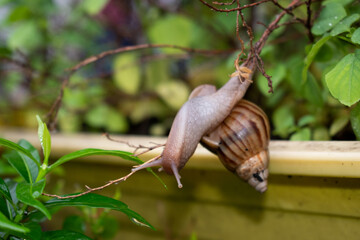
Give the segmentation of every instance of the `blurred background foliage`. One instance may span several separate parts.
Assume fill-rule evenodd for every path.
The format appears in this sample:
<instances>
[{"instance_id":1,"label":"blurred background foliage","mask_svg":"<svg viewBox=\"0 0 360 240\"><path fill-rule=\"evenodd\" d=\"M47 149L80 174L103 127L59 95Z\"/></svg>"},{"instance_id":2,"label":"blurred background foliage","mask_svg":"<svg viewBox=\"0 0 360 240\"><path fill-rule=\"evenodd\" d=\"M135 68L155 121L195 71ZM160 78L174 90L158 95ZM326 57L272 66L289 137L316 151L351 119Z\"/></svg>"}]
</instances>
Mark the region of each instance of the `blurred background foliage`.
<instances>
[{"instance_id":1,"label":"blurred background foliage","mask_svg":"<svg viewBox=\"0 0 360 240\"><path fill-rule=\"evenodd\" d=\"M0 106L0 126L36 128L35 114L46 115L59 93L66 69L70 68L86 58L110 49L146 43L161 44L171 44L194 48L216 50L239 49L240 44L236 38L236 12L222 13L212 11L199 1L181 0L140 0L128 1L106 0L0 0ZM329 0L312 4L313 16L319 16L312 29L313 39L308 37L307 29L301 24L285 25L273 32L261 54L267 73L273 78L274 94L268 94L267 80L260 74L255 77L253 86L249 89L246 98L258 104L267 112L272 124L273 138L297 140L323 140L338 139L353 140L360 135L360 107L357 103L360 98L360 54L359 50L360 38L359 18L360 6L359 1L345 1ZM135 134L166 135L177 111L185 101L193 88L204 83L214 84L218 87L222 86L234 70L233 64L238 52L205 56L187 53L171 48L157 48L124 53L111 56L84 67L74 74L64 92L63 103L58 116L58 130L62 132L75 132L84 131ZM259 38L265 29L261 23L268 24L280 10L270 2L244 11L245 18L254 30L255 39ZM353 66L350 79L345 77L345 87L339 80L340 70L349 66ZM307 10L305 5L294 11L298 17L306 19ZM242 28L241 35L247 43L247 33ZM291 1L283 0L279 4L286 6ZM287 16L283 21L289 20L292 16Z\"/></svg>"}]
</instances>

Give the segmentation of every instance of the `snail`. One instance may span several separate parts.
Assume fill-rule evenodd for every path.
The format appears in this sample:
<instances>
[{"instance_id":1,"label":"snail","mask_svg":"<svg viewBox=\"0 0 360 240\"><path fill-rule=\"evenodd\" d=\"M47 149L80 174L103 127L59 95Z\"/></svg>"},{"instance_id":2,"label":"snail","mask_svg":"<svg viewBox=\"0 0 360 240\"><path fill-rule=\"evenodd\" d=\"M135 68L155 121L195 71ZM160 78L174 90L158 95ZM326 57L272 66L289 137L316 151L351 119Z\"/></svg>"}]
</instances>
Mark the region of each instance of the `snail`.
<instances>
[{"instance_id":1,"label":"snail","mask_svg":"<svg viewBox=\"0 0 360 240\"><path fill-rule=\"evenodd\" d=\"M270 130L269 121L265 113L255 104L245 100L240 100L227 117L218 127L218 128L202 138L201 143L204 147L217 155L225 167L230 171L236 173L239 177L247 182L258 191L264 193L267 189L268 168L269 160L269 154L268 147L270 139Z\"/></svg>"},{"instance_id":2,"label":"snail","mask_svg":"<svg viewBox=\"0 0 360 240\"><path fill-rule=\"evenodd\" d=\"M212 132L230 113L234 107L244 95L247 89L251 83L251 79L255 68L255 59L251 59L238 68L241 70L235 73L223 87L216 91L216 87L209 85L202 85L194 89L190 96L188 101L183 105L176 115L173 123L164 149L162 154L138 166L134 166L133 172L146 168L156 166L160 166L166 173L175 175L176 180L179 188L182 188L179 171L183 168L196 149L197 145L203 136Z\"/></svg>"}]
</instances>

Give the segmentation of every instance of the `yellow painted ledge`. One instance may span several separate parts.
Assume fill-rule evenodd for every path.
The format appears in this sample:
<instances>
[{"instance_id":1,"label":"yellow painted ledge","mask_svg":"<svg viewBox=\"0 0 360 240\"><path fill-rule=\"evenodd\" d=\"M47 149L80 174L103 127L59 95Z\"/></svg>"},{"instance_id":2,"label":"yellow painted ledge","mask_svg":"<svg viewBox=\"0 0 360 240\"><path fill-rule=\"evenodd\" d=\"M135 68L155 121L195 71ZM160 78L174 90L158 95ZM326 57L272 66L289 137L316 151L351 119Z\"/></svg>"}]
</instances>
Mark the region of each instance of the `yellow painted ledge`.
<instances>
[{"instance_id":1,"label":"yellow painted ledge","mask_svg":"<svg viewBox=\"0 0 360 240\"><path fill-rule=\"evenodd\" d=\"M302 142L284 141L271 141L270 146L270 173L274 174L333 177L343 177L360 178L360 141L306 141ZM90 148L113 149L133 152L133 149L124 144L111 141L100 134L52 134L52 157L59 157L68 153L85 148ZM218 169L223 167L217 157L199 145L194 155L189 161L185 168ZM39 148L39 144L36 131L16 130L8 130L0 129L0 136L11 140L16 141L22 138L27 140ZM113 138L128 142L134 145L141 145L150 146L154 143L166 143L166 138L127 136L129 135L118 136L114 135ZM101 158L102 163L127 165L132 163L125 163L114 157ZM161 147L145 154L141 158L145 160L149 159L161 153ZM99 161L99 157L89 157L82 161Z\"/></svg>"},{"instance_id":2,"label":"yellow painted ledge","mask_svg":"<svg viewBox=\"0 0 360 240\"><path fill-rule=\"evenodd\" d=\"M193 157L181 172L184 188L178 189L174 177L161 173L161 177L168 186L167 191L148 171L140 171L123 183L103 189L100 194L113 196L117 188L121 189L121 200L128 204L130 208L138 212L159 230L155 231L134 225L122 213L110 212L120 220L120 233L115 239L137 240L190 239L192 233L202 240L236 240L240 239L253 240L264 240L285 239L300 240L337 239L358 240L360 235L360 142L300 142L272 141L270 146L271 164L268 191L263 194L257 192L247 184L225 170L218 159L203 148L199 146ZM77 192L87 186L95 187L125 175L130 171L131 163L114 157L104 156L93 156L63 164L65 176L58 177L54 175L49 176L46 192L52 193L58 181L63 184L62 193ZM117 149L128 151L133 151L125 145L110 141L100 134L78 134L74 135L52 134L52 160L73 151L85 148ZM0 136L15 141L24 138L39 147L36 132L0 129ZM75 208L65 208L52 218L57 220L47 222L46 229L60 230L64 217L74 214ZM166 138L158 138L123 136L113 136L134 144L149 145L149 142L164 143ZM158 154L162 150L158 149L144 156L144 161Z\"/></svg>"}]
</instances>

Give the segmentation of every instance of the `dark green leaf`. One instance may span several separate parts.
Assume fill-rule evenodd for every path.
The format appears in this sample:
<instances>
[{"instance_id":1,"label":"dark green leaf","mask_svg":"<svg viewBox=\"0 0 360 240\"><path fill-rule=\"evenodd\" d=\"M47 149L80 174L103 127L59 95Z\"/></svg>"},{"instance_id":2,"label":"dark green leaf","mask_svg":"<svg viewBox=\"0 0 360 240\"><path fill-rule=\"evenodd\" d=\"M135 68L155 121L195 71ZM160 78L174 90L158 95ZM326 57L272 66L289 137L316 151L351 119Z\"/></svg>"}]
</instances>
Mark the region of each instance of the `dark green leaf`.
<instances>
[{"instance_id":1,"label":"dark green leaf","mask_svg":"<svg viewBox=\"0 0 360 240\"><path fill-rule=\"evenodd\" d=\"M48 231L43 233L43 236L41 240L90 240L92 239L80 233L76 232L69 231L65 230L58 230L56 231Z\"/></svg>"},{"instance_id":2,"label":"dark green leaf","mask_svg":"<svg viewBox=\"0 0 360 240\"><path fill-rule=\"evenodd\" d=\"M132 156L133 154L128 152L116 150L105 150L101 149L87 148L89 149L84 149L65 155L58 159L55 163L50 166L49 165L48 171L50 171L60 165L66 162L77 158L89 156L94 155L108 155L117 156L122 158L126 160L132 161L138 163L143 163L143 161L142 161L137 157Z\"/></svg>"},{"instance_id":3,"label":"dark green leaf","mask_svg":"<svg viewBox=\"0 0 360 240\"><path fill-rule=\"evenodd\" d=\"M353 43L360 44L360 28L357 28L352 35L351 40Z\"/></svg>"},{"instance_id":4,"label":"dark green leaf","mask_svg":"<svg viewBox=\"0 0 360 240\"><path fill-rule=\"evenodd\" d=\"M8 218L12 217L11 211L8 201L2 196L0 196L0 212L2 213Z\"/></svg>"},{"instance_id":5,"label":"dark green leaf","mask_svg":"<svg viewBox=\"0 0 360 240\"><path fill-rule=\"evenodd\" d=\"M347 106L350 106L360 100L360 50L356 50L355 52L347 55L330 71L325 75L326 82L331 94L343 104Z\"/></svg>"},{"instance_id":6,"label":"dark green leaf","mask_svg":"<svg viewBox=\"0 0 360 240\"><path fill-rule=\"evenodd\" d=\"M40 167L40 165L39 163L28 150L15 143L5 139L1 138L0 139L0 145L1 145L8 148L12 149L18 152L20 152L27 156L31 159Z\"/></svg>"},{"instance_id":7,"label":"dark green leaf","mask_svg":"<svg viewBox=\"0 0 360 240\"><path fill-rule=\"evenodd\" d=\"M45 179L41 179L41 180L33 184L31 189L31 193L33 197L34 198L38 198L42 194L45 187L46 183Z\"/></svg>"},{"instance_id":8,"label":"dark green leaf","mask_svg":"<svg viewBox=\"0 0 360 240\"><path fill-rule=\"evenodd\" d=\"M357 139L360 140L360 103L358 102L355 107L351 110L350 115L350 119L352 127L353 130L355 134Z\"/></svg>"},{"instance_id":9,"label":"dark green leaf","mask_svg":"<svg viewBox=\"0 0 360 240\"><path fill-rule=\"evenodd\" d=\"M33 182L31 174L29 167L24 161L24 160L20 155L19 153L15 151L11 151L3 155L3 156L24 179L26 182L31 183Z\"/></svg>"},{"instance_id":10,"label":"dark green leaf","mask_svg":"<svg viewBox=\"0 0 360 240\"><path fill-rule=\"evenodd\" d=\"M39 172L39 168L37 164L31 159L27 156L22 153L20 153L20 155L30 172L32 179L33 182L35 182ZM40 165L40 156L37 150L27 141L23 139L18 142L19 145L29 151L34 158Z\"/></svg>"},{"instance_id":11,"label":"dark green leaf","mask_svg":"<svg viewBox=\"0 0 360 240\"><path fill-rule=\"evenodd\" d=\"M4 215L0 212L0 229L4 229L5 230L17 232L24 233L31 231L27 228L18 224L14 223L11 221Z\"/></svg>"},{"instance_id":12,"label":"dark green leaf","mask_svg":"<svg viewBox=\"0 0 360 240\"><path fill-rule=\"evenodd\" d=\"M345 32L350 32L350 28L353 23L360 19L360 14L356 14L358 13L354 14L353 14L345 18L341 21L334 27L330 33L331 36L335 36Z\"/></svg>"},{"instance_id":13,"label":"dark green leaf","mask_svg":"<svg viewBox=\"0 0 360 240\"><path fill-rule=\"evenodd\" d=\"M303 90L304 91L303 94L306 99L311 103L316 106L320 107L323 106L324 101L322 96L322 92L319 85L315 79L312 74L309 73L307 76L308 76L308 80L304 83Z\"/></svg>"},{"instance_id":14,"label":"dark green leaf","mask_svg":"<svg viewBox=\"0 0 360 240\"><path fill-rule=\"evenodd\" d=\"M51 137L49 132L45 123L43 123L39 116L35 116L37 117L38 125L38 136L43 150L44 156L44 161L46 164L50 155L51 149Z\"/></svg>"},{"instance_id":15,"label":"dark green leaf","mask_svg":"<svg viewBox=\"0 0 360 240\"><path fill-rule=\"evenodd\" d=\"M49 207L58 206L85 206L99 208L105 208L120 211L124 213L131 219L135 219L135 221L139 222L153 229L154 229L144 218L137 213L128 208L126 204L120 201L104 196L96 194L90 193L76 198L60 199L52 199L45 203L45 206Z\"/></svg>"},{"instance_id":16,"label":"dark green leaf","mask_svg":"<svg viewBox=\"0 0 360 240\"><path fill-rule=\"evenodd\" d=\"M73 216L69 216L64 220L62 229L65 230L82 233L82 234L85 233L86 228L86 224L83 218L77 215L71 215Z\"/></svg>"},{"instance_id":17,"label":"dark green leaf","mask_svg":"<svg viewBox=\"0 0 360 240\"><path fill-rule=\"evenodd\" d=\"M19 183L16 189L16 195L19 201L20 201L35 208L39 210L49 219L51 219L51 215L49 211L47 209L42 203L34 198L32 189L30 184L29 184L25 182L20 182L22 183ZM42 193L42 184L45 184L40 182L38 186L34 186L34 190L37 191L41 191Z\"/></svg>"},{"instance_id":18,"label":"dark green leaf","mask_svg":"<svg viewBox=\"0 0 360 240\"><path fill-rule=\"evenodd\" d=\"M24 238L26 239L37 240L41 239L42 234L42 230L40 224L33 222L29 221L29 222L24 223L24 226L31 230L30 231L30 232L25 234Z\"/></svg>"},{"instance_id":19,"label":"dark green leaf","mask_svg":"<svg viewBox=\"0 0 360 240\"><path fill-rule=\"evenodd\" d=\"M7 185L6 184L2 178L0 178L0 194L4 196L8 201L12 202L12 200L10 192Z\"/></svg>"},{"instance_id":20,"label":"dark green leaf","mask_svg":"<svg viewBox=\"0 0 360 240\"><path fill-rule=\"evenodd\" d=\"M311 30L313 34L317 35L321 35L331 29L345 17L346 17L346 12L344 8L340 3L335 2L331 2L327 4L326 4L320 13L319 17L316 20Z\"/></svg>"},{"instance_id":21,"label":"dark green leaf","mask_svg":"<svg viewBox=\"0 0 360 240\"><path fill-rule=\"evenodd\" d=\"M27 150L28 150L35 160L40 164L40 156L38 151L31 143L24 139L21 139L18 143L20 146Z\"/></svg>"},{"instance_id":22,"label":"dark green leaf","mask_svg":"<svg viewBox=\"0 0 360 240\"><path fill-rule=\"evenodd\" d=\"M320 40L313 44L310 51L305 59L305 64L302 73L302 80L304 83L307 79L307 75L308 69L316 56L321 48L321 47L332 37L328 35L323 37Z\"/></svg>"}]
</instances>

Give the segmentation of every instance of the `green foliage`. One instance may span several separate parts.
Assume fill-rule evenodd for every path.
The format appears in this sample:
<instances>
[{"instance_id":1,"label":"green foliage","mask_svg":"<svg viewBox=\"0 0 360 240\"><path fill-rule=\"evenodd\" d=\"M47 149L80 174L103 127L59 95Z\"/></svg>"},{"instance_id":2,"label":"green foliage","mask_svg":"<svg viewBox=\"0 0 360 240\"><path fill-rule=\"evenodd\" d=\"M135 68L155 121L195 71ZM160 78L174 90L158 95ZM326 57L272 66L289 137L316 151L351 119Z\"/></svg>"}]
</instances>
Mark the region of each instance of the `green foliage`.
<instances>
[{"instance_id":1,"label":"green foliage","mask_svg":"<svg viewBox=\"0 0 360 240\"><path fill-rule=\"evenodd\" d=\"M316 35L321 35L331 29L337 24L345 17L346 17L346 12L344 8L341 3L335 2L326 2L324 8L321 12L320 15L316 20L312 29L312 33Z\"/></svg>"},{"instance_id":2,"label":"green foliage","mask_svg":"<svg viewBox=\"0 0 360 240\"><path fill-rule=\"evenodd\" d=\"M325 79L328 87L332 95L336 98L342 103L347 106L351 106L352 105L360 100L360 48L353 53L347 55L330 71L325 75Z\"/></svg>"},{"instance_id":3,"label":"green foliage","mask_svg":"<svg viewBox=\"0 0 360 240\"><path fill-rule=\"evenodd\" d=\"M107 50L144 43L157 44L171 44L194 48L215 50L239 49L239 42L236 38L236 12L224 13L212 11L198 1L180 1L176 4L167 5L147 4L139 0L133 1L131 5L126 1L113 2L108 0L60 1L38 0L34 1L2 1L3 5L8 9L1 24L4 34L0 46L0 57L18 60L21 66L5 62L4 67L15 71L5 71L0 82L0 113L0 124L33 127L37 124L32 117L35 113L45 114L56 99L66 70L88 57L93 57ZM256 74L254 81L255 87L250 88L246 97L262 106L268 114L274 127L273 136L288 139L295 139L299 136L308 137L310 132L310 139L355 139L356 129L350 116L359 99L358 74L358 52L360 44L360 5L354 0L327 0L320 3L312 2L310 11L313 24L310 30L303 24L282 24L292 19L289 15L280 21L281 27L272 32L260 55L266 72L273 80L274 93L270 95L267 79L260 74ZM65 89L58 117L58 128L63 132L94 131L121 133L166 135L171 127L171 122L176 112L186 100L191 90L201 84L213 84L220 87L228 80L228 76L234 71L233 63L239 52L207 56L183 52L172 48L148 48L109 56L80 69L70 77L69 83ZM254 13L247 9L243 11L246 22L269 24L280 11L275 5L260 4ZM15 163L16 168L29 183L37 175L41 178L45 171L38 169L39 173L26 171L26 165ZM331 130L334 123L342 115L351 119L352 133L349 121L337 131ZM304 4L293 12L298 19L307 20L308 9ZM281 128L278 109L289 109L286 125ZM247 54L250 43L246 36L246 28L240 27L240 35L244 41ZM254 43L260 36L265 28L254 26ZM311 116L312 120L305 124L300 121L305 116ZM21 161L31 161L31 157L20 156ZM0 171L12 171L0 164ZM280 3L285 6L287 1Z\"/></svg>"},{"instance_id":4,"label":"green foliage","mask_svg":"<svg viewBox=\"0 0 360 240\"><path fill-rule=\"evenodd\" d=\"M80 216L69 218L65 222L62 230L42 232L39 222L51 219L53 213L63 207L71 206L82 207L85 209L96 208L119 211L127 215L133 221L147 227L154 229L142 216L132 210L124 203L116 199L92 193L89 193L78 197L63 199L55 198L45 201L42 195L46 185L46 175L61 165L71 160L81 157L93 155L107 155L118 156L125 160L133 161L137 163L142 163L142 161L128 152L113 150L91 149L85 149L74 152L64 156L55 161L52 165L48 166L48 159L50 155L51 145L51 137L45 124L37 117L39 128L39 139L44 155L42 161L38 152L29 142L22 140L16 143L0 138L0 145L11 150L2 155L13 167L21 177L16 181L13 179L5 179L0 178L0 236L5 239L23 238L30 239L91 239L85 235L85 224ZM116 233L117 227L116 220L105 214L97 221L97 230L92 232L99 234L97 236L110 237Z\"/></svg>"}]
</instances>

